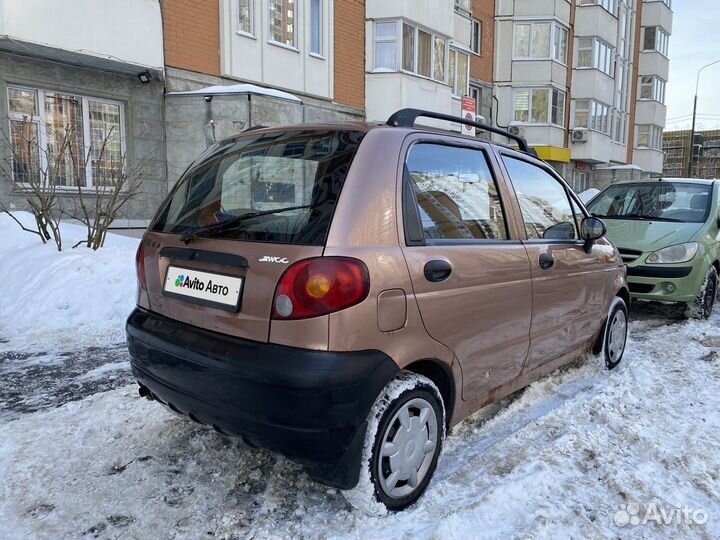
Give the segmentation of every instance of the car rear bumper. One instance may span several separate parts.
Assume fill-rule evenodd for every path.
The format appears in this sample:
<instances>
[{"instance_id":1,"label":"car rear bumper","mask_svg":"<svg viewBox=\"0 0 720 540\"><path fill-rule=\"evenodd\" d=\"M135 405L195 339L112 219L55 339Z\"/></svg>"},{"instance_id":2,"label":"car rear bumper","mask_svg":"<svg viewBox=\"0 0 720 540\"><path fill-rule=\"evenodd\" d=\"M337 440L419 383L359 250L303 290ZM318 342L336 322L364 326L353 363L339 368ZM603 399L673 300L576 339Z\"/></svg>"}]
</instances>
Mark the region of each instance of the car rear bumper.
<instances>
[{"instance_id":1,"label":"car rear bumper","mask_svg":"<svg viewBox=\"0 0 720 540\"><path fill-rule=\"evenodd\" d=\"M149 389L153 396L173 409L223 433L243 436L255 445L276 451L306 466L311 476L320 482L343 489L354 487L358 480L360 458L365 435L367 414L383 387L395 376L399 368L388 356L379 351L333 352L316 351L245 340L192 326L137 308L128 319L126 327L132 370L139 383Z\"/></svg>"}]
</instances>

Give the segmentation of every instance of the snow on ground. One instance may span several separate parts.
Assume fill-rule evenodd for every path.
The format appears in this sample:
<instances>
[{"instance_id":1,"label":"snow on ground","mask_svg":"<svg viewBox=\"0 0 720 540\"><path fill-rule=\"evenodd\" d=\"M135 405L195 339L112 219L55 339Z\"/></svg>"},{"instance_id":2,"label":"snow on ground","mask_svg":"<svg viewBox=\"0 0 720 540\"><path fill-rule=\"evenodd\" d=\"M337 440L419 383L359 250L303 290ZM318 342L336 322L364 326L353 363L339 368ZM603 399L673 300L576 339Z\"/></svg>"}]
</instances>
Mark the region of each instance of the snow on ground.
<instances>
[{"instance_id":1,"label":"snow on ground","mask_svg":"<svg viewBox=\"0 0 720 540\"><path fill-rule=\"evenodd\" d=\"M4 540L97 538L178 539L353 538L456 539L529 538L720 538L720 359L720 310L708 321L676 321L671 310L636 312L625 359L615 371L606 372L597 358L588 357L479 412L453 430L426 496L412 510L382 518L370 518L352 509L337 491L311 482L299 467L267 451L255 450L169 412L156 403L139 398L130 378L118 328L132 305L134 282L132 267L134 241L116 239L118 247L96 253L75 250L60 254L7 232L0 221L0 233L23 252L0 246L0 275L9 275L14 287L4 289L0 331L6 339L0 361L0 535ZM651 523L622 526L639 503L640 517L651 504L668 514L679 505L706 512L705 524ZM68 289L59 291L46 281L56 272L65 272ZM41 329L48 328L54 350L28 352L23 346L49 346ZM80 348L77 335L82 331L95 344L96 348ZM24 310L35 313L34 326ZM32 303L46 301L47 310Z\"/></svg>"},{"instance_id":2,"label":"snow on ground","mask_svg":"<svg viewBox=\"0 0 720 540\"><path fill-rule=\"evenodd\" d=\"M64 349L77 346L96 346L124 341L124 321L135 303L135 278L134 255L139 240L112 234L108 235L106 247L95 252L85 247L71 248L78 240L85 238L85 228L71 223L61 223L64 248L59 254L53 243L43 245L38 237L21 230L6 214L0 214L0 288L2 299L0 303L0 341L21 339L25 348L42 349ZM33 221L31 214L17 211L16 216L29 226Z\"/></svg>"}]
</instances>

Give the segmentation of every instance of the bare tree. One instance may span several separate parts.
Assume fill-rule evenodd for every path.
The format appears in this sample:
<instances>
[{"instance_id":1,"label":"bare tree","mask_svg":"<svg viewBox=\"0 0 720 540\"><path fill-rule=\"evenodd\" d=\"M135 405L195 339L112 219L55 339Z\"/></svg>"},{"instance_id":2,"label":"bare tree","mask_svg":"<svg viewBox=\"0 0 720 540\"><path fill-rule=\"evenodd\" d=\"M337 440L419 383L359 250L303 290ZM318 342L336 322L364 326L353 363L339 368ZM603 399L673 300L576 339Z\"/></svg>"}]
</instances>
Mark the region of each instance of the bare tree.
<instances>
[{"instance_id":1,"label":"bare tree","mask_svg":"<svg viewBox=\"0 0 720 540\"><path fill-rule=\"evenodd\" d=\"M13 120L10 136L4 135L7 156L0 170L0 176L24 196L25 202L35 218L36 227L32 229L23 224L6 205L0 202L0 212L6 213L24 230L38 235L44 244L53 239L59 251L63 248L59 224L61 217L65 216L80 222L87 230L86 239L77 243L73 247L84 244L95 251L103 246L110 226L120 215L124 206L141 192L144 164L130 167L121 151L120 138L114 128L110 128L101 141L84 149L82 139L73 125L58 129L47 126L48 146L43 149L38 142L38 125L28 120L20 122ZM58 186L66 186L74 196L60 202L58 197ZM91 188L85 185L90 171L93 179Z\"/></svg>"},{"instance_id":2,"label":"bare tree","mask_svg":"<svg viewBox=\"0 0 720 540\"><path fill-rule=\"evenodd\" d=\"M112 127L97 147L91 149L78 161L74 162L74 167L79 170L87 170L92 167L93 175L93 186L91 190L83 189L78 185L75 199L73 200L72 211L65 213L85 226L87 230L87 237L73 246L74 247L84 244L95 251L104 245L107 233L111 225L119 216L126 204L141 193L144 163L129 167L126 157L119 152L119 141ZM78 153L74 152L70 154L77 157Z\"/></svg>"},{"instance_id":3,"label":"bare tree","mask_svg":"<svg viewBox=\"0 0 720 540\"><path fill-rule=\"evenodd\" d=\"M62 241L59 225L61 212L58 206L56 174L63 156L68 149L70 138L67 133L60 140L55 152L49 153L39 145L37 125L27 119L21 122L15 121L11 124L11 134L3 133L6 149L5 158L0 166L0 177L9 182L13 189L19 190L35 219L35 229L28 228L18 219L4 203L0 202L0 212L7 214L24 230L39 236L43 243L53 240L58 250L62 250Z\"/></svg>"}]
</instances>

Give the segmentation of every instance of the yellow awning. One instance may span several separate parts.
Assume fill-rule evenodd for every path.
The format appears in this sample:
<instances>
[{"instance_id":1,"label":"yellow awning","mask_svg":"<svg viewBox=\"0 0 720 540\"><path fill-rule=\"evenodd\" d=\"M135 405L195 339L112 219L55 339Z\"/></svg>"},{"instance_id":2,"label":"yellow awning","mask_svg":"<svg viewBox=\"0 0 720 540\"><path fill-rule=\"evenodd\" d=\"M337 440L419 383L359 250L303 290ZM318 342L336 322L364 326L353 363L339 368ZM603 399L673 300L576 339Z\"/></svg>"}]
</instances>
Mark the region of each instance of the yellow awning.
<instances>
[{"instance_id":1,"label":"yellow awning","mask_svg":"<svg viewBox=\"0 0 720 540\"><path fill-rule=\"evenodd\" d=\"M535 146L534 148L540 158L546 161L551 161L569 163L571 158L571 153L569 149L550 146Z\"/></svg>"}]
</instances>

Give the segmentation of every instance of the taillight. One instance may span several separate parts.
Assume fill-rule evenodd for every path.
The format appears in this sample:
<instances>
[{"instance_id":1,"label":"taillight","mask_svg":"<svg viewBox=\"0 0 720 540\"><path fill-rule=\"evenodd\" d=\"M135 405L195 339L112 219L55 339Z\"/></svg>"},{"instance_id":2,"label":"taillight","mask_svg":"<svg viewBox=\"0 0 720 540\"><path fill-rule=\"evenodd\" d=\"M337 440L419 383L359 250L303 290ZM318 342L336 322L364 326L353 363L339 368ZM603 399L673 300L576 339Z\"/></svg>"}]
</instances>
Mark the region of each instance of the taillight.
<instances>
[{"instance_id":1,"label":"taillight","mask_svg":"<svg viewBox=\"0 0 720 540\"><path fill-rule=\"evenodd\" d=\"M364 263L356 259L337 257L321 257L299 261L289 267L282 275L277 287L273 303L273 319L296 320L325 315L360 303L368 296L370 284L368 270Z\"/></svg>"},{"instance_id":2,"label":"taillight","mask_svg":"<svg viewBox=\"0 0 720 540\"><path fill-rule=\"evenodd\" d=\"M136 253L136 269L137 281L140 288L144 290L147 290L146 276L145 269L144 246L141 242Z\"/></svg>"}]
</instances>

